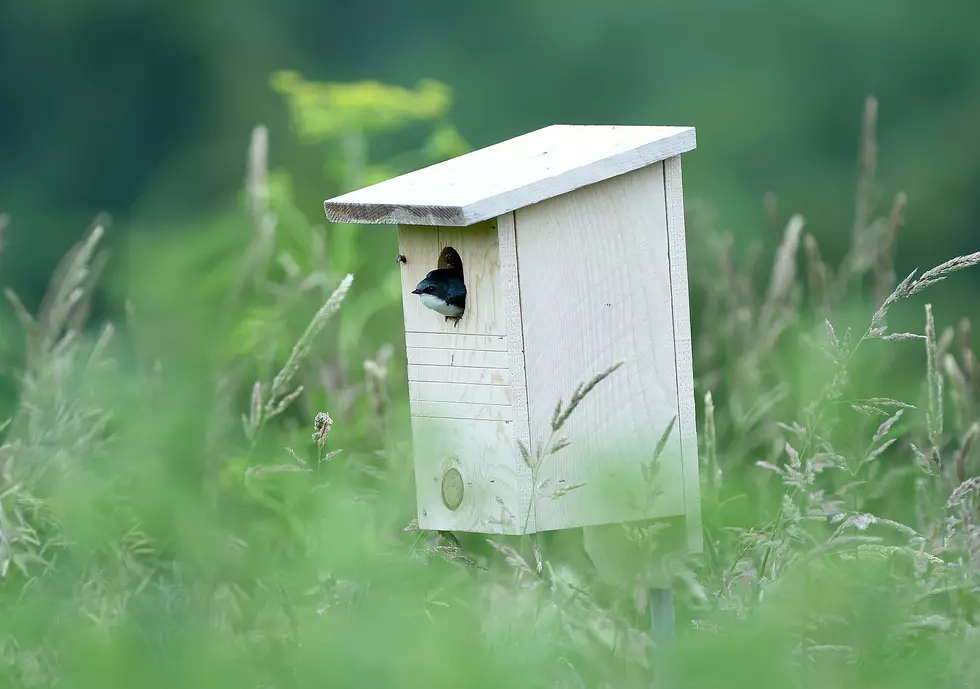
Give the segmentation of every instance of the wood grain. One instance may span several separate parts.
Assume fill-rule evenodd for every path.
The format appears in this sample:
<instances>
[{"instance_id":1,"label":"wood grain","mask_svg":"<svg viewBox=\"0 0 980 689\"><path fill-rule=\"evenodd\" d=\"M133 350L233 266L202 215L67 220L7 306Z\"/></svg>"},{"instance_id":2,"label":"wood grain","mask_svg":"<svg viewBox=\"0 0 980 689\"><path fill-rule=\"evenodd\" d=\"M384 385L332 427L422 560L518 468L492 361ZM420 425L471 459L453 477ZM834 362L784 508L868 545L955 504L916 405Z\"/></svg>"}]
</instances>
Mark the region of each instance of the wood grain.
<instances>
[{"instance_id":1,"label":"wood grain","mask_svg":"<svg viewBox=\"0 0 980 689\"><path fill-rule=\"evenodd\" d=\"M325 201L326 217L333 222L443 226L469 226L653 164L696 148L696 132L690 127L569 125L554 125Z\"/></svg>"},{"instance_id":2,"label":"wood grain","mask_svg":"<svg viewBox=\"0 0 980 689\"><path fill-rule=\"evenodd\" d=\"M680 436L684 484L687 546L688 552L702 552L703 546L697 432L695 405L692 350L683 191L682 186L682 168L680 155L663 161L670 267L674 340L678 404L678 430Z\"/></svg>"},{"instance_id":3,"label":"wood grain","mask_svg":"<svg viewBox=\"0 0 980 689\"><path fill-rule=\"evenodd\" d=\"M431 401L476 404L511 405L511 390L509 386L495 385L475 385L464 383L452 383L429 381L413 381L409 380L409 392L411 399L421 401Z\"/></svg>"},{"instance_id":4,"label":"wood grain","mask_svg":"<svg viewBox=\"0 0 980 689\"><path fill-rule=\"evenodd\" d=\"M483 368L505 368L509 366L508 352L504 351L492 351L448 348L449 347L427 348L407 347L406 352L408 363L422 365L438 365L450 367ZM447 345L452 344L453 335L443 335Z\"/></svg>"},{"instance_id":5,"label":"wood grain","mask_svg":"<svg viewBox=\"0 0 980 689\"><path fill-rule=\"evenodd\" d=\"M506 213L498 218L498 230L502 286L504 297L504 313L506 325L511 388L510 398L514 416L513 433L516 446L519 442L527 451L531 448L525 354L524 349L524 325L521 307L521 293L515 217L514 213ZM531 468L525 463L518 447L513 447L513 454L518 480L521 514L527 533L535 533L535 520Z\"/></svg>"},{"instance_id":6,"label":"wood grain","mask_svg":"<svg viewBox=\"0 0 980 689\"><path fill-rule=\"evenodd\" d=\"M506 337L499 335L476 335L457 333L452 333L451 342L454 349L500 351L507 351L508 347ZM446 334L408 331L406 335L406 347L434 349L444 347L447 341Z\"/></svg>"},{"instance_id":7,"label":"wood grain","mask_svg":"<svg viewBox=\"0 0 980 689\"><path fill-rule=\"evenodd\" d=\"M470 229L408 226L399 227L400 253L406 257L402 267L403 310L406 326L406 349L419 517L421 528L517 534L523 522L517 518L526 506L530 492L514 436L515 414L512 402L513 356L511 341L513 326L507 319L497 222L492 220ZM436 264L445 246L451 246L460 254L467 291L466 311L457 325L423 307L411 290ZM442 501L441 480L450 465L460 471L464 485L463 501L456 510L449 510ZM516 424L527 432L526 406L524 419ZM511 221L509 239L513 245L513 227Z\"/></svg>"},{"instance_id":8,"label":"wood grain","mask_svg":"<svg viewBox=\"0 0 980 689\"><path fill-rule=\"evenodd\" d=\"M410 408L413 416L418 417L457 419L492 420L513 421L513 410L509 404L483 404L442 401L423 401L415 399L410 399Z\"/></svg>"},{"instance_id":9,"label":"wood grain","mask_svg":"<svg viewBox=\"0 0 980 689\"><path fill-rule=\"evenodd\" d=\"M520 517L520 478L513 463L500 460L509 456L513 445L512 423L498 420L459 420L417 417L412 423L415 452L415 474L419 525L422 529L461 531L500 534L519 534L522 525ZM443 503L441 489L443 475L451 467L457 468L465 485L462 502L456 510L450 510Z\"/></svg>"},{"instance_id":10,"label":"wood grain","mask_svg":"<svg viewBox=\"0 0 980 689\"><path fill-rule=\"evenodd\" d=\"M650 458L661 435L678 412L669 261L663 166L659 163L517 211L515 215L531 443L546 443L557 400L567 403L577 386L620 360L624 364L585 398L561 432L571 444L545 460L533 493L538 531L684 514L685 500L680 438L675 428L662 457L658 484L663 490L661 497L650 500L639 467Z\"/></svg>"},{"instance_id":11,"label":"wood grain","mask_svg":"<svg viewBox=\"0 0 980 689\"><path fill-rule=\"evenodd\" d=\"M408 381L427 382L463 383L474 385L486 385L505 386L509 385L511 374L510 370L503 368L465 368L429 365L416 365L408 364Z\"/></svg>"},{"instance_id":12,"label":"wood grain","mask_svg":"<svg viewBox=\"0 0 980 689\"><path fill-rule=\"evenodd\" d=\"M419 222L399 226L408 373L420 527L430 529L520 534L528 517L528 532L619 523L642 519L682 517L688 551L701 551L701 519L680 156L673 154L660 161L532 201L472 227L455 228L449 221L430 228ZM456 326L423 306L411 289L435 266L446 245L459 252L468 292L466 313ZM549 439L554 408L559 399L567 404L577 386L618 361L623 365L586 397L560 432L571 444L544 460L535 483L517 445L533 449ZM660 495L651 496L641 471L672 418L677 421L661 459L656 485ZM441 500L442 477L451 466L463 476L464 494L459 508L450 511ZM462 177L445 184L456 189L479 186ZM587 156L588 146L568 158Z\"/></svg>"}]
</instances>

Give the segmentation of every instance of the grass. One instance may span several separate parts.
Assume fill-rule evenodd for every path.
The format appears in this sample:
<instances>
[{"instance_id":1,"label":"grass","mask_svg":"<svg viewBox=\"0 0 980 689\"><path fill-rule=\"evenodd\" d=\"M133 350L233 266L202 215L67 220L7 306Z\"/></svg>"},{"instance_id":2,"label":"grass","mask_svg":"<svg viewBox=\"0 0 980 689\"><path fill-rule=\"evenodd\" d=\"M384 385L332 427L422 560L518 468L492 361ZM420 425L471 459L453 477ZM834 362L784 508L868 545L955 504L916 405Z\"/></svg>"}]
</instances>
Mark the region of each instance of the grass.
<instances>
[{"instance_id":1,"label":"grass","mask_svg":"<svg viewBox=\"0 0 980 689\"><path fill-rule=\"evenodd\" d=\"M655 679L642 560L633 577L612 584L599 576L572 532L525 540L422 532L416 527L405 401L397 347L366 348L344 317L353 304L396 303L398 298L330 266L322 234L312 230L304 246L283 235L267 169L267 132L259 128L251 146L244 219L253 229L240 271L222 278L220 296L197 305L194 290L151 270L138 271L127 322L90 324L90 305L107 260L100 248L106 227L98 222L62 262L36 315L8 290L7 297L27 336L27 355L18 372L19 401L0 449L0 679L15 687L219 687L398 686L647 687ZM781 221L774 198L766 202L778 239L770 268L763 268L764 243L741 255L732 236L716 231L704 209L690 203L689 226L705 553L680 563L673 573L678 625L674 674L685 687L975 686L980 675L980 579L978 366L967 319L945 328L925 296L980 260L968 254L898 281L894 263L906 197L899 193L879 216L873 100L865 111L851 248L835 267L826 261L800 215ZM611 368L556 407L552 439L524 457L533 468L564 447L560 432L579 401ZM661 529L623 525L640 561L656 550ZM671 423L645 474L653 480Z\"/></svg>"}]
</instances>

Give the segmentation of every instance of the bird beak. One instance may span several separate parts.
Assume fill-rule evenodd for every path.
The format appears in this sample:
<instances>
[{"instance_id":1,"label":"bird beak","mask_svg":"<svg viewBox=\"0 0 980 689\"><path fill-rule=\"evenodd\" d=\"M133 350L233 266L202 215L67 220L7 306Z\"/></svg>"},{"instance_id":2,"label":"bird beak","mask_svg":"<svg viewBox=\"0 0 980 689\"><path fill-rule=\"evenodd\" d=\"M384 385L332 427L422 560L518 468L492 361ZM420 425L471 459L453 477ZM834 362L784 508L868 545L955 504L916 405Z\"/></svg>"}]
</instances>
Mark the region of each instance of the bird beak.
<instances>
[{"instance_id":1,"label":"bird beak","mask_svg":"<svg viewBox=\"0 0 980 689\"><path fill-rule=\"evenodd\" d=\"M421 292L419 288L417 288L412 291L412 294L421 294Z\"/></svg>"}]
</instances>

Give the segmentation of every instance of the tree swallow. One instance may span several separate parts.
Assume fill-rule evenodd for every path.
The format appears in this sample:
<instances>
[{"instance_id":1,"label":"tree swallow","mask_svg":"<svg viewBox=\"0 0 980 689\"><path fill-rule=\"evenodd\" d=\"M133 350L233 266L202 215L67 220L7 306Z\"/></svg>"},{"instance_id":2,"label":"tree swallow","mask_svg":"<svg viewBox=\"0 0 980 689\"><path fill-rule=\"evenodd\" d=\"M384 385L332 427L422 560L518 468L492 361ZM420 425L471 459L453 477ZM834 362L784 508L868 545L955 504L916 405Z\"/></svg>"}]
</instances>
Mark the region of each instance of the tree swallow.
<instances>
[{"instance_id":1,"label":"tree swallow","mask_svg":"<svg viewBox=\"0 0 980 689\"><path fill-rule=\"evenodd\" d=\"M465 309L466 289L461 273L457 270L445 268L430 271L411 293L420 295L421 302L424 306L445 316L447 321L452 319L456 326Z\"/></svg>"}]
</instances>

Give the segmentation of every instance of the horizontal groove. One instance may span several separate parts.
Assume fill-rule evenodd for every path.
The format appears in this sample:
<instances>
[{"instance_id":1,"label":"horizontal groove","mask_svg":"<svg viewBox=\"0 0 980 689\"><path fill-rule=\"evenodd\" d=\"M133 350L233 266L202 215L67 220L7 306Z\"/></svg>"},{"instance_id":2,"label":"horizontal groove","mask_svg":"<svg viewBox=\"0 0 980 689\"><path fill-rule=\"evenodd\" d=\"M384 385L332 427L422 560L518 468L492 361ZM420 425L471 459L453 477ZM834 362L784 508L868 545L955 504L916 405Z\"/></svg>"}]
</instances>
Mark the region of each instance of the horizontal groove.
<instances>
[{"instance_id":1,"label":"horizontal groove","mask_svg":"<svg viewBox=\"0 0 980 689\"><path fill-rule=\"evenodd\" d=\"M508 352L504 351L456 349L436 349L408 346L406 350L407 359L409 364L429 365L438 365L452 367L491 368L509 368Z\"/></svg>"},{"instance_id":2,"label":"horizontal groove","mask_svg":"<svg viewBox=\"0 0 980 689\"><path fill-rule=\"evenodd\" d=\"M474 348L470 348L454 346L424 346L408 345L417 349L422 349L434 351L452 351L475 352L507 352L506 348L500 349Z\"/></svg>"},{"instance_id":3,"label":"horizontal groove","mask_svg":"<svg viewBox=\"0 0 980 689\"><path fill-rule=\"evenodd\" d=\"M441 381L409 381L409 391L411 400L438 402L489 405L511 405L510 386L476 385L471 384Z\"/></svg>"},{"instance_id":4,"label":"horizontal groove","mask_svg":"<svg viewBox=\"0 0 980 689\"><path fill-rule=\"evenodd\" d=\"M494 335L459 333L444 333L413 331L406 331L406 346L431 349L472 350L495 351L507 351L507 340L505 335Z\"/></svg>"},{"instance_id":5,"label":"horizontal groove","mask_svg":"<svg viewBox=\"0 0 980 689\"><path fill-rule=\"evenodd\" d=\"M513 407L509 404L485 404L458 402L426 401L410 399L410 408L413 416L429 416L437 418L457 418L473 420L480 419L503 421L513 420Z\"/></svg>"},{"instance_id":6,"label":"horizontal groove","mask_svg":"<svg viewBox=\"0 0 980 689\"><path fill-rule=\"evenodd\" d=\"M463 385L468 386L508 389L512 386L506 383L493 383L458 381L438 380L408 377L408 383L419 383L417 384L428 383L454 385ZM493 369L484 369L488 371Z\"/></svg>"},{"instance_id":7,"label":"horizontal groove","mask_svg":"<svg viewBox=\"0 0 980 689\"><path fill-rule=\"evenodd\" d=\"M424 366L430 366L452 370L459 369L482 370L490 371L501 370L501 367L491 366L466 366L442 364L413 364L411 365Z\"/></svg>"},{"instance_id":8,"label":"horizontal groove","mask_svg":"<svg viewBox=\"0 0 980 689\"><path fill-rule=\"evenodd\" d=\"M463 417L439 416L420 414L412 414L411 418L447 420L454 421L462 421L492 423L503 423L507 424L512 423L512 419L484 419Z\"/></svg>"},{"instance_id":9,"label":"horizontal groove","mask_svg":"<svg viewBox=\"0 0 980 689\"><path fill-rule=\"evenodd\" d=\"M462 402L456 402L441 400L415 400L424 404L444 404L458 406L483 408L484 407L510 407L511 403L484 403Z\"/></svg>"},{"instance_id":10,"label":"horizontal groove","mask_svg":"<svg viewBox=\"0 0 980 689\"><path fill-rule=\"evenodd\" d=\"M506 368L468 367L433 365L409 364L407 368L407 377L410 382L435 382L458 383L475 385L510 386L510 370Z\"/></svg>"}]
</instances>

